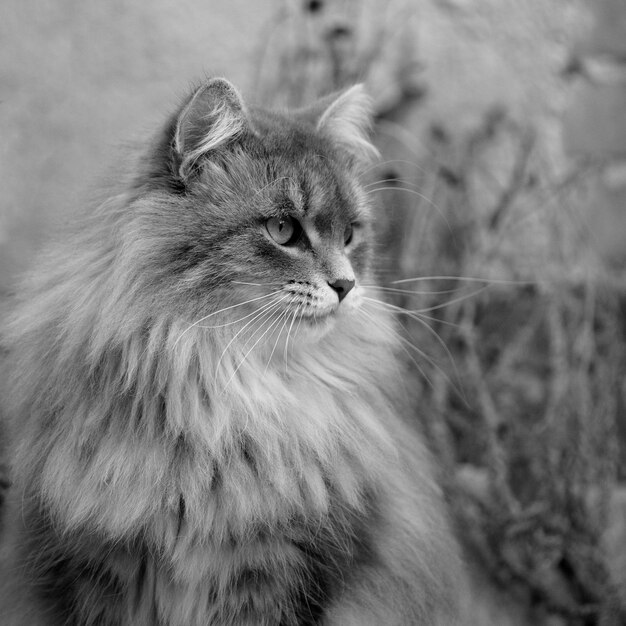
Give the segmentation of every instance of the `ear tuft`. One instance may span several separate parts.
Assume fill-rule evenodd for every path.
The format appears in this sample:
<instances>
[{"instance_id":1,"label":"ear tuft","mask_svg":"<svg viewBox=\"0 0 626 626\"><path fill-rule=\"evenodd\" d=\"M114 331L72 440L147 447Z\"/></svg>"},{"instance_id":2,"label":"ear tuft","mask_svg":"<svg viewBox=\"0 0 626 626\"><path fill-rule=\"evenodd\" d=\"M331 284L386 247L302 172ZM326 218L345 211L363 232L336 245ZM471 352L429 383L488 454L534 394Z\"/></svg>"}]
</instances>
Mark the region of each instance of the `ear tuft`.
<instances>
[{"instance_id":1,"label":"ear tuft","mask_svg":"<svg viewBox=\"0 0 626 626\"><path fill-rule=\"evenodd\" d=\"M366 93L362 85L358 84L345 91L328 106L319 119L316 130L325 134L344 149L348 151L358 162L366 163L380 156L377 148L371 143L370 134L373 123L372 100Z\"/></svg>"},{"instance_id":2,"label":"ear tuft","mask_svg":"<svg viewBox=\"0 0 626 626\"><path fill-rule=\"evenodd\" d=\"M216 78L210 80L195 91L191 98L182 110L178 118L174 138L174 148L179 160L178 172L183 181L188 178L198 160L208 153L224 146L238 137L247 126L247 120L243 100L234 86L228 81L222 78Z\"/></svg>"}]
</instances>

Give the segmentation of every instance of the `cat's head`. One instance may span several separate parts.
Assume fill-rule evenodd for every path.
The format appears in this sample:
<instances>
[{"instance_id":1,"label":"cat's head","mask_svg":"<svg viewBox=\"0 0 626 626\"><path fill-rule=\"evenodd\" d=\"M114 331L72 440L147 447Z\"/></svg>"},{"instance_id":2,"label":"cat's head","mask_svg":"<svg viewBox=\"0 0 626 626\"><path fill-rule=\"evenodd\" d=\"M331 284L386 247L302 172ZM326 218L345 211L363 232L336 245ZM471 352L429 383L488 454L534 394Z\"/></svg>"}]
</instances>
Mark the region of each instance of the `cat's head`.
<instances>
[{"instance_id":1,"label":"cat's head","mask_svg":"<svg viewBox=\"0 0 626 626\"><path fill-rule=\"evenodd\" d=\"M252 331L272 337L287 326L301 333L319 336L359 305L359 286L370 279L371 231L369 206L359 176L375 151L367 136L371 121L369 99L359 85L300 111L280 113L248 107L228 80L212 79L195 91L170 122L157 148L152 151L137 200L131 233L140 234L137 259L127 261L141 264L159 285L163 304L169 299L172 307L179 307L187 322L216 327L231 323L234 332L247 325L242 337Z\"/></svg>"}]
</instances>

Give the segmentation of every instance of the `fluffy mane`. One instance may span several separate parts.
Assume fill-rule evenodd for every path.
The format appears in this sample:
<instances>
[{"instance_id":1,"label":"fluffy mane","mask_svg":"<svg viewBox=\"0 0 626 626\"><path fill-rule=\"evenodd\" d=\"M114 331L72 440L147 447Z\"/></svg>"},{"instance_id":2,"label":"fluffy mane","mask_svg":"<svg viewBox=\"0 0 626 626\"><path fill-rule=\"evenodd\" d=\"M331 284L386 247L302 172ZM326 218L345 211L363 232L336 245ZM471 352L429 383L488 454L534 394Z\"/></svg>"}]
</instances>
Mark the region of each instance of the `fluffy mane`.
<instances>
[{"instance_id":1,"label":"fluffy mane","mask_svg":"<svg viewBox=\"0 0 626 626\"><path fill-rule=\"evenodd\" d=\"M281 624L450 623L456 563L424 447L398 417L399 379L392 320L381 310L362 308L338 313L333 327L313 341L298 340L296 316L281 319L287 340L244 331L270 297L262 282L241 285L228 279L228 268L256 261L210 242L224 264L205 265L200 220L243 219L222 207L272 204L277 172L253 151L262 137L266 148L291 123L291 147L306 137L312 146L340 156L346 141L364 153L365 110L359 90L329 106L314 128L297 119L247 111L233 86L214 80L196 92L149 150L140 156L132 181L74 224L71 233L42 256L24 285L4 340L10 351L10 412L18 439L14 462L16 518L22 516L29 540L14 539L11 554L37 553L33 573L48 580L49 596L65 594L62 605L53 604L60 616L76 615L86 624ZM354 174L343 174L346 190L364 205ZM347 150L344 165L338 156L338 173L353 165ZM326 145L328 131L339 137L336 147ZM81 583L67 596L71 576ZM108 604L103 589L120 598ZM198 245L189 241L188 232L197 232ZM400 523L387 520L389 509Z\"/></svg>"}]
</instances>

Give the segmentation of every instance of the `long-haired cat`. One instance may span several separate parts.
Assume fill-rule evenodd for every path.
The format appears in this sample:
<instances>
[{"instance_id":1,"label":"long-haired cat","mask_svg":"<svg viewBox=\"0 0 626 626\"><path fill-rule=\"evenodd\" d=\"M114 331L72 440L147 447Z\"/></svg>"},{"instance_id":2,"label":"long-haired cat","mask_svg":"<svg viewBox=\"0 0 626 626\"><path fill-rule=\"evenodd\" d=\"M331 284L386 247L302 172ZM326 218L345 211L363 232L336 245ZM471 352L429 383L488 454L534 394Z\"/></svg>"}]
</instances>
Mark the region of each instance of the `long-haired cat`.
<instances>
[{"instance_id":1,"label":"long-haired cat","mask_svg":"<svg viewBox=\"0 0 626 626\"><path fill-rule=\"evenodd\" d=\"M370 206L358 178L373 149L368 137L369 101L359 86L300 111L280 113L248 107L230 82L214 78L195 91L101 204L81 217L39 260L24 284L3 340L7 348L5 404L14 436L13 487L6 506L1 573L0 624L26 626L141 626L454 625L459 562L424 445L402 418L401 369L395 356L394 323L381 308L369 308L362 292L371 285L372 237Z\"/></svg>"}]
</instances>

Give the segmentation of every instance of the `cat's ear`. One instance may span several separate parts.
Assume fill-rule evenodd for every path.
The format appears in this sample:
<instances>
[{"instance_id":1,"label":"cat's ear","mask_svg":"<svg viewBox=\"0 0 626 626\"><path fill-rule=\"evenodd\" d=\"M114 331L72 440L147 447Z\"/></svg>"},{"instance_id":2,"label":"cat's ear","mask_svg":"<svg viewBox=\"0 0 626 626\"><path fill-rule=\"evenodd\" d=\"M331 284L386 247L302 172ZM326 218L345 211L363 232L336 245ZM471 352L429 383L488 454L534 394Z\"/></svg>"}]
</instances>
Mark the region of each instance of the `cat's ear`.
<instances>
[{"instance_id":1,"label":"cat's ear","mask_svg":"<svg viewBox=\"0 0 626 626\"><path fill-rule=\"evenodd\" d=\"M317 122L317 130L350 154L360 164L367 163L379 156L379 152L371 142L370 135L373 124L373 108L371 99L366 93L362 84L358 84L343 92L330 103L321 114Z\"/></svg>"},{"instance_id":2,"label":"cat's ear","mask_svg":"<svg viewBox=\"0 0 626 626\"><path fill-rule=\"evenodd\" d=\"M242 134L248 124L243 100L234 86L228 81L222 78L216 78L210 80L195 91L191 98L179 114L175 128L174 143L179 176L185 181L200 158L230 143Z\"/></svg>"}]
</instances>

